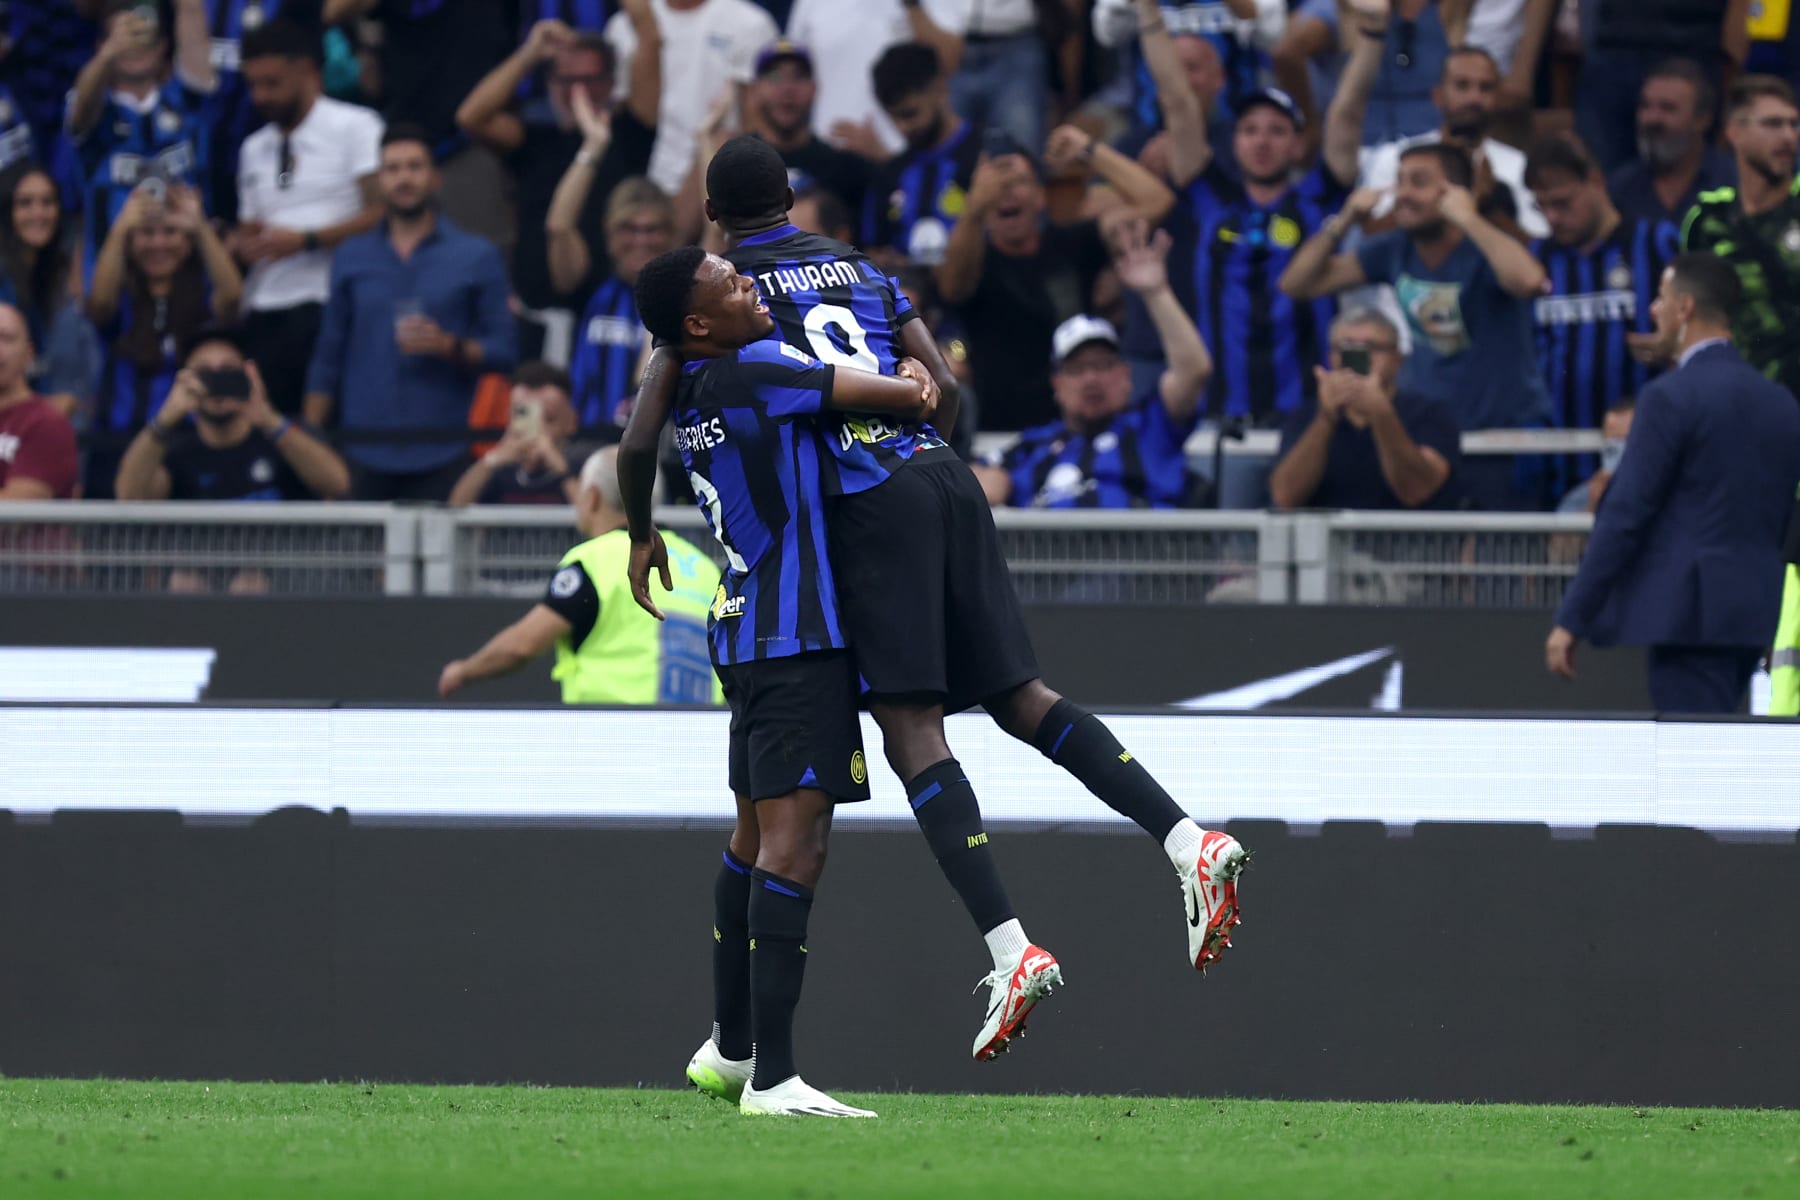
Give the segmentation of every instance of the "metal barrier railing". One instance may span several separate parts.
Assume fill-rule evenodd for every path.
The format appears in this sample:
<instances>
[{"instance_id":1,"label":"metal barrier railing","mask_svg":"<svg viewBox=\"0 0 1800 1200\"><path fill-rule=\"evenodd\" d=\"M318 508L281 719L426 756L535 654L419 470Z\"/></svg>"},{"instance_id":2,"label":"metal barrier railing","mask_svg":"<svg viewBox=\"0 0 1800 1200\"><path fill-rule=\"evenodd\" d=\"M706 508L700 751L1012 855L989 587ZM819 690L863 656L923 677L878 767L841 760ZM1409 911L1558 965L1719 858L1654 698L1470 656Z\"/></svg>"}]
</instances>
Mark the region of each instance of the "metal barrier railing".
<instances>
[{"instance_id":1,"label":"metal barrier railing","mask_svg":"<svg viewBox=\"0 0 1800 1200\"><path fill-rule=\"evenodd\" d=\"M1575 571L1592 518L1530 514L1298 513L1001 510L994 515L1015 583L1026 602L1156 604L1269 603L1548 608L1558 603ZM557 562L578 537L568 508L483 506L454 510L390 505L43 502L0 505L0 592L262 592L311 595L537 595ZM657 521L716 551L698 513L688 508L658 509Z\"/></svg>"}]
</instances>

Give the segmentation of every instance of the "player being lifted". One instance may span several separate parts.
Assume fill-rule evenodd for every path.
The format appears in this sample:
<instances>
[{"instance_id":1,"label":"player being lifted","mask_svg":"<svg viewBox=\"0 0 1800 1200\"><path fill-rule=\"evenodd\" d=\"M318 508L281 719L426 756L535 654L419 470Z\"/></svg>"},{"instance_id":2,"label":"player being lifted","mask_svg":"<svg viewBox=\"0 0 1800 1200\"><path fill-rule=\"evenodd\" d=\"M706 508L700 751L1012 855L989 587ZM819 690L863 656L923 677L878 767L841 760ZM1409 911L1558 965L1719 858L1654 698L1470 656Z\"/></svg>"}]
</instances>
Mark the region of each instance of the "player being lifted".
<instances>
[{"instance_id":1,"label":"player being lifted","mask_svg":"<svg viewBox=\"0 0 1800 1200\"><path fill-rule=\"evenodd\" d=\"M973 788L946 743L943 716L980 703L1009 734L1036 747L1161 843L1180 876L1189 928L1188 959L1202 971L1218 960L1238 919L1236 881L1247 853L1227 834L1201 830L1098 719L1043 685L988 505L976 479L929 425L892 425L833 414L818 423L827 453L830 547L844 624L886 752L937 860L983 934L994 961L986 1019L974 1042L974 1057L986 1061L1005 1049L1039 998L1062 978L1055 958L1030 942L1010 906L985 837ZM936 427L948 433L956 417L954 384L930 333L888 279L851 246L796 230L786 219L793 197L781 158L763 142L747 135L727 142L707 167L707 211L735 245L726 257L758 286L786 343L829 362L888 372L902 354L922 361L942 389ZM670 403L668 351L657 352L640 393L638 411L659 424ZM647 540L633 550L633 585L648 602L647 571L663 554L646 522Z\"/></svg>"},{"instance_id":2,"label":"player being lifted","mask_svg":"<svg viewBox=\"0 0 1800 1200\"><path fill-rule=\"evenodd\" d=\"M689 1070L751 1113L862 1117L876 1114L840 1104L802 1081L793 1063L793 1019L803 980L809 912L822 869L834 803L867 799L867 772L861 745L856 671L845 644L827 546L822 479L827 460L813 420L829 408L844 407L896 421L920 419L931 412L937 389L921 367L904 363L909 379L836 368L780 341L753 284L722 259L691 246L664 254L645 266L637 285L638 308L647 328L682 360L675 404L676 441L703 512L729 563L711 611L708 640L731 713L728 772L739 818L716 885L715 974L720 1022ZM620 456L621 485L634 542L642 545L650 525L655 441L648 459L626 446Z\"/></svg>"}]
</instances>

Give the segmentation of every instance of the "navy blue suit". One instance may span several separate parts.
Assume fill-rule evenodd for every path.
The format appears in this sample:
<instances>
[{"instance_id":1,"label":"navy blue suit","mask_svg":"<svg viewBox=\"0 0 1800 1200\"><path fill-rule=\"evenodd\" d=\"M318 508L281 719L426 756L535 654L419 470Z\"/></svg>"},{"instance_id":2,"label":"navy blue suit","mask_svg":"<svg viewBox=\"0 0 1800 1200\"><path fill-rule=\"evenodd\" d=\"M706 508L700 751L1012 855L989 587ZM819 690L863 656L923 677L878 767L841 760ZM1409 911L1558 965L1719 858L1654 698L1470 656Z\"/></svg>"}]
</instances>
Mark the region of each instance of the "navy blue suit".
<instances>
[{"instance_id":1,"label":"navy blue suit","mask_svg":"<svg viewBox=\"0 0 1800 1200\"><path fill-rule=\"evenodd\" d=\"M1594 531L1578 573L1557 614L1557 624L1593 644L1649 646L1650 692L1658 712L1733 712L1741 709L1758 656L1770 643L1779 615L1784 577L1783 540L1800 476L1800 406L1794 396L1750 367L1728 343L1704 347L1683 366L1659 377L1640 393L1625 455L1598 508Z\"/></svg>"}]
</instances>

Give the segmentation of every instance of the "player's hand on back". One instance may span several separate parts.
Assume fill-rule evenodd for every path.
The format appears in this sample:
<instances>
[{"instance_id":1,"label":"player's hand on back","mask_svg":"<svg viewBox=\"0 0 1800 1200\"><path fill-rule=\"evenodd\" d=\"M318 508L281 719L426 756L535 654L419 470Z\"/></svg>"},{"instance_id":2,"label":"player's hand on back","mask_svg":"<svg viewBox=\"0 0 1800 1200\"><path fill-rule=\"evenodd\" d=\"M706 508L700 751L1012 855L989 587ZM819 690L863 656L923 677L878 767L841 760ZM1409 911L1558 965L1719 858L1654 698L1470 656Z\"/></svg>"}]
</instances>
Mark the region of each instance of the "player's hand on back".
<instances>
[{"instance_id":1,"label":"player's hand on back","mask_svg":"<svg viewBox=\"0 0 1800 1200\"><path fill-rule=\"evenodd\" d=\"M927 367L914 358L904 357L896 365L896 375L917 382L921 389L921 413L917 420L928 423L935 415L940 397L940 389Z\"/></svg>"},{"instance_id":2,"label":"player's hand on back","mask_svg":"<svg viewBox=\"0 0 1800 1200\"><path fill-rule=\"evenodd\" d=\"M665 616L655 604L651 596L649 581L651 569L657 569L664 591L673 591L673 586L667 549L660 531L652 529L647 541L632 541L629 554L628 575L633 596L639 606L660 622Z\"/></svg>"}]
</instances>

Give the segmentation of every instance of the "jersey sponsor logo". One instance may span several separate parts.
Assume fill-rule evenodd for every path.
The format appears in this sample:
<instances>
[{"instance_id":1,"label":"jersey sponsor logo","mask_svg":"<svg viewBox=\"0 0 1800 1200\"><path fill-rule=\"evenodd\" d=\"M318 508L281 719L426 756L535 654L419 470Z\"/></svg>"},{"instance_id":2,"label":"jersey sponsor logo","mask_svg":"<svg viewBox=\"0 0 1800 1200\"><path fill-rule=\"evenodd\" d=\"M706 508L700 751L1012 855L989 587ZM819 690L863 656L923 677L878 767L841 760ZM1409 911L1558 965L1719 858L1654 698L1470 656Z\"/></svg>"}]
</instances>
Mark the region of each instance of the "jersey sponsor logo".
<instances>
[{"instance_id":1,"label":"jersey sponsor logo","mask_svg":"<svg viewBox=\"0 0 1800 1200\"><path fill-rule=\"evenodd\" d=\"M583 574L578 567L571 565L560 569L553 578L551 585L551 594L560 599L566 599L576 594L581 585Z\"/></svg>"},{"instance_id":2,"label":"jersey sponsor logo","mask_svg":"<svg viewBox=\"0 0 1800 1200\"><path fill-rule=\"evenodd\" d=\"M838 436L840 448L846 452L852 449L856 443L875 444L900 436L903 431L879 419L858 417L845 420L839 430Z\"/></svg>"},{"instance_id":3,"label":"jersey sponsor logo","mask_svg":"<svg viewBox=\"0 0 1800 1200\"><path fill-rule=\"evenodd\" d=\"M1618 320L1631 321L1636 317L1636 295L1630 291L1608 291L1573 295L1541 297L1534 302L1534 319L1539 326L1578 325Z\"/></svg>"},{"instance_id":4,"label":"jersey sponsor logo","mask_svg":"<svg viewBox=\"0 0 1800 1200\"><path fill-rule=\"evenodd\" d=\"M177 178L190 174L197 166L193 148L188 142L182 142L153 156L125 153L115 153L108 158L108 165L112 181L116 186L133 187L144 179L155 175L166 179Z\"/></svg>"},{"instance_id":5,"label":"jersey sponsor logo","mask_svg":"<svg viewBox=\"0 0 1800 1200\"><path fill-rule=\"evenodd\" d=\"M730 596L724 584L720 584L715 595L711 610L714 620L723 620L742 616L746 599L742 596Z\"/></svg>"},{"instance_id":6,"label":"jersey sponsor logo","mask_svg":"<svg viewBox=\"0 0 1800 1200\"><path fill-rule=\"evenodd\" d=\"M850 761L850 776L854 784L861 785L867 781L867 772L866 759L863 751L859 749L853 752Z\"/></svg>"},{"instance_id":7,"label":"jersey sponsor logo","mask_svg":"<svg viewBox=\"0 0 1800 1200\"><path fill-rule=\"evenodd\" d=\"M823 262L802 264L760 272L755 278L765 298L772 294L785 294L810 291L816 292L828 287L846 287L865 282L863 276L850 264L837 259Z\"/></svg>"},{"instance_id":8,"label":"jersey sponsor logo","mask_svg":"<svg viewBox=\"0 0 1800 1200\"><path fill-rule=\"evenodd\" d=\"M597 316L590 319L584 329L584 339L590 344L629 347L635 347L640 343L644 332L643 328L637 321L617 316Z\"/></svg>"},{"instance_id":9,"label":"jersey sponsor logo","mask_svg":"<svg viewBox=\"0 0 1800 1200\"><path fill-rule=\"evenodd\" d=\"M223 72L238 72L241 67L241 48L238 40L230 38L213 38L210 43L209 54L212 64L216 70ZM250 28L246 20L246 31Z\"/></svg>"},{"instance_id":10,"label":"jersey sponsor logo","mask_svg":"<svg viewBox=\"0 0 1800 1200\"><path fill-rule=\"evenodd\" d=\"M793 359L805 366L812 367L819 365L817 360L789 344L784 342L779 344L779 352L783 355Z\"/></svg>"},{"instance_id":11,"label":"jersey sponsor logo","mask_svg":"<svg viewBox=\"0 0 1800 1200\"><path fill-rule=\"evenodd\" d=\"M1163 8L1163 15L1171 36L1234 34L1243 22L1231 10L1228 4L1216 0L1212 3L1192 4L1177 8Z\"/></svg>"},{"instance_id":12,"label":"jersey sponsor logo","mask_svg":"<svg viewBox=\"0 0 1800 1200\"><path fill-rule=\"evenodd\" d=\"M675 442L678 451L690 453L713 449L725 443L726 437L721 417L715 417L697 424L676 427Z\"/></svg>"}]
</instances>

